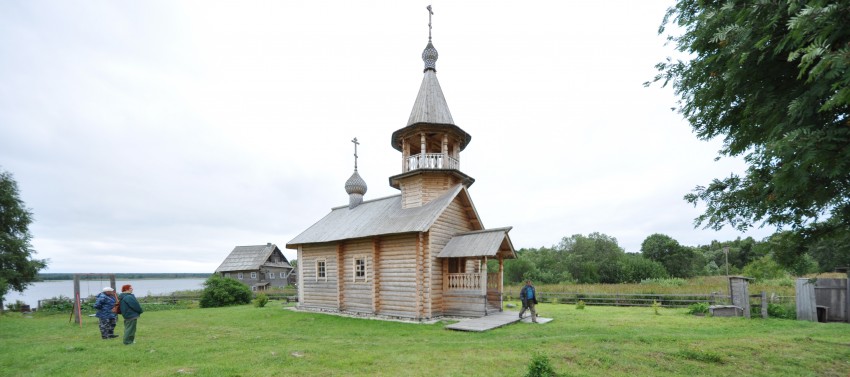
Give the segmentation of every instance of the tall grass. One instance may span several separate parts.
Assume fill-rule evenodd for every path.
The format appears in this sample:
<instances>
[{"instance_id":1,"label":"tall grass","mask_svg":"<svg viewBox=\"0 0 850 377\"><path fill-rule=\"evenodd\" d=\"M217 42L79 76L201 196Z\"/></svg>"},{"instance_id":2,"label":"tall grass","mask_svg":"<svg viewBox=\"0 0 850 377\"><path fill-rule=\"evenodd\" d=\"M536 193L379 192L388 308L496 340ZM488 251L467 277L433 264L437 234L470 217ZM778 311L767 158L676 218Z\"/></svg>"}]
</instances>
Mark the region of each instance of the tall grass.
<instances>
[{"instance_id":1,"label":"tall grass","mask_svg":"<svg viewBox=\"0 0 850 377\"><path fill-rule=\"evenodd\" d=\"M222 308L157 311L143 314L139 321L136 345L125 346L116 340L100 340L95 318L85 317L82 328L69 322L68 315L23 315L14 312L0 317L0 376L415 376L520 376L527 372L529 362L536 355L546 356L552 369L563 376L697 376L847 376L850 365L850 326L840 323L817 323L786 320L701 317L687 315L685 309L650 308L633 308L589 306L579 311L572 305L539 304L540 315L554 320L540 325L520 323L481 333L445 331L445 323L417 324L342 317L286 310L280 301L271 301L265 307L243 306Z\"/></svg>"}]
</instances>

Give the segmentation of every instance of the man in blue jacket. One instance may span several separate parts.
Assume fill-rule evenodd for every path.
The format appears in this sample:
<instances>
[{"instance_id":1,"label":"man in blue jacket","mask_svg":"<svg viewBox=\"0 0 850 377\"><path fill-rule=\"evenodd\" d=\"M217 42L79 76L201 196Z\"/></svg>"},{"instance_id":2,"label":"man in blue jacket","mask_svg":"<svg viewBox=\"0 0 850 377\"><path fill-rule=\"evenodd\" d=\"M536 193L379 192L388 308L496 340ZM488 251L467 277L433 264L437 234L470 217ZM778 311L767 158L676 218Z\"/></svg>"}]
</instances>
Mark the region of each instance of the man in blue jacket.
<instances>
[{"instance_id":1,"label":"man in blue jacket","mask_svg":"<svg viewBox=\"0 0 850 377\"><path fill-rule=\"evenodd\" d=\"M133 294L133 289L131 285L127 284L122 286L122 292L119 296L120 307L120 311L124 319L124 329L125 327L123 342L126 345L135 344L135 336L138 319L143 312L143 309Z\"/></svg>"},{"instance_id":2,"label":"man in blue jacket","mask_svg":"<svg viewBox=\"0 0 850 377\"><path fill-rule=\"evenodd\" d=\"M520 298L522 302L522 309L519 314L519 318L522 318L526 310L530 309L531 314L532 322L537 323L537 313L535 307L537 303L536 296L537 298L536 291L530 280L526 280L526 284L521 290L520 294Z\"/></svg>"}]
</instances>

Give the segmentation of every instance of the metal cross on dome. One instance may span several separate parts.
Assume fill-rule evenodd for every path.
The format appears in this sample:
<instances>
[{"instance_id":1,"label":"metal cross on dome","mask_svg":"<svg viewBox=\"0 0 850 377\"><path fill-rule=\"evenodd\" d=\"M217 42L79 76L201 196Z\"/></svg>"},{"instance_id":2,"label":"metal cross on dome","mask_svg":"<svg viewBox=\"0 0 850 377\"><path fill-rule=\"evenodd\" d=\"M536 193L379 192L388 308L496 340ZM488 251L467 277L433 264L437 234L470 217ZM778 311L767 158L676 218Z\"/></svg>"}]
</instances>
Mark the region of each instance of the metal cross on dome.
<instances>
[{"instance_id":1,"label":"metal cross on dome","mask_svg":"<svg viewBox=\"0 0 850 377\"><path fill-rule=\"evenodd\" d=\"M354 166L355 172L357 169L357 157L358 159L357 150L357 145L359 145L359 143L356 137L351 141L354 145L354 151L355 162Z\"/></svg>"},{"instance_id":2,"label":"metal cross on dome","mask_svg":"<svg viewBox=\"0 0 850 377\"><path fill-rule=\"evenodd\" d=\"M431 16L434 14L431 5L429 5L425 8L428 10L429 14L429 25L428 23L429 29L429 41L430 43L432 39L431 36L431 28L432 30Z\"/></svg>"}]
</instances>

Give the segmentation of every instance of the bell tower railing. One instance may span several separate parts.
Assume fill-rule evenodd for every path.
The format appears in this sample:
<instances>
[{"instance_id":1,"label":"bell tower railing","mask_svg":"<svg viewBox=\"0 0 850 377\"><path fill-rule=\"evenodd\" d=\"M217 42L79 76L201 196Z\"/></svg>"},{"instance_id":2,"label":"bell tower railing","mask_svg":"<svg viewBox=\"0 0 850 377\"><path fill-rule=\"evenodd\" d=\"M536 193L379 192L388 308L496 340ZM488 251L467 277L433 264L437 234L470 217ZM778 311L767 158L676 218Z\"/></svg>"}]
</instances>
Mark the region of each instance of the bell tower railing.
<instances>
[{"instance_id":1,"label":"bell tower railing","mask_svg":"<svg viewBox=\"0 0 850 377\"><path fill-rule=\"evenodd\" d=\"M421 169L452 169L459 170L459 160L445 154L439 153L423 153L409 156L405 161L405 167L404 172L406 172Z\"/></svg>"}]
</instances>

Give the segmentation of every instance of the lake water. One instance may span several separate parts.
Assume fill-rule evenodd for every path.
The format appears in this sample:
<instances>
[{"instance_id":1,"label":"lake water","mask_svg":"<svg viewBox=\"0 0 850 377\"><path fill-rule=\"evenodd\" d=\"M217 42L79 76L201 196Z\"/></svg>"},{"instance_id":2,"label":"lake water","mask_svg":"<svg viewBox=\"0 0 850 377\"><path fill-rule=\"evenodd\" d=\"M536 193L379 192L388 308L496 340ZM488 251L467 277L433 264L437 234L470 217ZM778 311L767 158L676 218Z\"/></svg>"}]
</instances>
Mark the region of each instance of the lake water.
<instances>
[{"instance_id":1,"label":"lake water","mask_svg":"<svg viewBox=\"0 0 850 377\"><path fill-rule=\"evenodd\" d=\"M116 279L117 290L120 291L120 287L125 284L131 284L137 297L152 295L165 295L178 291L203 289L203 283L207 280L202 278L185 278L183 279L140 279L131 281ZM74 295L73 280L58 280L52 281L36 282L28 286L26 290L22 293L11 291L6 295L3 305L16 302L18 299L34 308L38 308L38 301L61 296L72 298ZM109 280L80 280L80 294L83 298L96 295L101 292L103 288L109 285Z\"/></svg>"}]
</instances>

